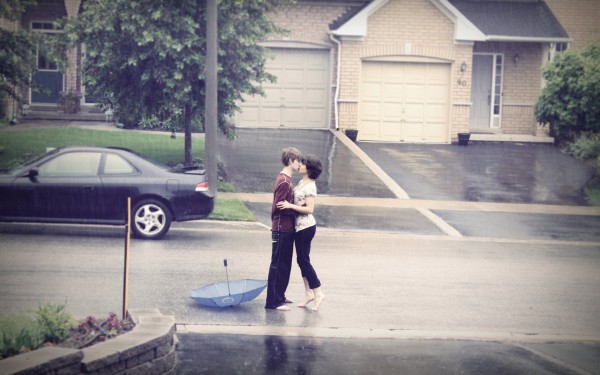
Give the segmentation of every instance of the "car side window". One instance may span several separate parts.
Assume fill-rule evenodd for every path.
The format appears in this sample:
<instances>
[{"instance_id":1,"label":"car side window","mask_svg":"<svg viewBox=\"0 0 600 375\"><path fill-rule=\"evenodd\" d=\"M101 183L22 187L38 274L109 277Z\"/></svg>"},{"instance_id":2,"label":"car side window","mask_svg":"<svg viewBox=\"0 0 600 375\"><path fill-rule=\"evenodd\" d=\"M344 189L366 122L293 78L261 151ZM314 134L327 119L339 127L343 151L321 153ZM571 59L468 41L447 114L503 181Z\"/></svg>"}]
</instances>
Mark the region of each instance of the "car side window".
<instances>
[{"instance_id":1,"label":"car side window","mask_svg":"<svg viewBox=\"0 0 600 375\"><path fill-rule=\"evenodd\" d=\"M97 175L101 157L101 153L95 152L70 152L58 156L38 167L39 176L56 177L84 177L95 176Z\"/></svg>"},{"instance_id":2,"label":"car side window","mask_svg":"<svg viewBox=\"0 0 600 375\"><path fill-rule=\"evenodd\" d=\"M108 175L134 174L138 171L126 160L120 156L115 154L107 154L106 157L103 174Z\"/></svg>"}]
</instances>

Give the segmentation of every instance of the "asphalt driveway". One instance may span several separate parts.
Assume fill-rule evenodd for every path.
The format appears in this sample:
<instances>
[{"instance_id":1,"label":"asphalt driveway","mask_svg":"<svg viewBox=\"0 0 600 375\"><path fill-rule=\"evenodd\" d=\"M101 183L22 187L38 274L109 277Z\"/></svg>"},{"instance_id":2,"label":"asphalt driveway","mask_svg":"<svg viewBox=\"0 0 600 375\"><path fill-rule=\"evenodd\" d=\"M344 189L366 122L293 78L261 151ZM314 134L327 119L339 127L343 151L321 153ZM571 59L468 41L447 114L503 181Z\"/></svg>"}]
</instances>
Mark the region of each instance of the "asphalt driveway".
<instances>
[{"instance_id":1,"label":"asphalt driveway","mask_svg":"<svg viewBox=\"0 0 600 375\"><path fill-rule=\"evenodd\" d=\"M552 145L536 144L472 142L466 147L456 145L400 144L358 142L357 146L384 171L413 199L572 205L586 205L582 190L593 176L594 169L584 163L562 153ZM313 153L320 157L324 164L324 171L317 183L320 194L383 198L395 197L392 193L370 169L344 144L328 130L248 129L237 129L238 138L233 142L221 137L219 146L221 158L229 177L238 192L271 192L275 176L282 168L278 153L284 146L295 146L305 153Z\"/></svg>"},{"instance_id":2,"label":"asphalt driveway","mask_svg":"<svg viewBox=\"0 0 600 375\"><path fill-rule=\"evenodd\" d=\"M467 147L451 145L389 144L359 142L358 146L404 189L411 198L418 199L447 200L485 202L525 203L571 205L587 205L583 193L583 189L593 176L593 169L581 161L562 153L554 145L526 143L471 142Z\"/></svg>"}]
</instances>

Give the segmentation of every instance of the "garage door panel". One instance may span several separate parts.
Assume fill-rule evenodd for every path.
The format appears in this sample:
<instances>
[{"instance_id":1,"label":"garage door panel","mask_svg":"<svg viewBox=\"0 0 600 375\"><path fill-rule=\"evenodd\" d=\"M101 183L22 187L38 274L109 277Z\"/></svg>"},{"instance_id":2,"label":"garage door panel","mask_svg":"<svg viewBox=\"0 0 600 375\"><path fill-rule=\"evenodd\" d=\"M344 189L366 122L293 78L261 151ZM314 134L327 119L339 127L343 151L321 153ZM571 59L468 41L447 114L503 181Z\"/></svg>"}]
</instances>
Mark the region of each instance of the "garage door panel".
<instances>
[{"instance_id":1,"label":"garage door panel","mask_svg":"<svg viewBox=\"0 0 600 375\"><path fill-rule=\"evenodd\" d=\"M398 122L383 122L381 128L381 132L380 136L385 137L386 140L393 141L400 141L401 139L401 124Z\"/></svg>"},{"instance_id":2,"label":"garage door panel","mask_svg":"<svg viewBox=\"0 0 600 375\"><path fill-rule=\"evenodd\" d=\"M423 142L423 124L420 122L417 123L405 122L403 128L403 140L410 142Z\"/></svg>"},{"instance_id":3,"label":"garage door panel","mask_svg":"<svg viewBox=\"0 0 600 375\"><path fill-rule=\"evenodd\" d=\"M266 66L269 73L275 75L278 80L274 83L263 84L266 97L256 96L238 104L242 110L242 114L235 117L236 126L245 127L258 126L279 127L283 122L285 126L294 127L311 127L326 128L329 115L329 97L330 93L329 64L329 50L294 49L274 48L269 50L274 58L268 60Z\"/></svg>"},{"instance_id":4,"label":"garage door panel","mask_svg":"<svg viewBox=\"0 0 600 375\"><path fill-rule=\"evenodd\" d=\"M362 112L363 110L362 116L365 121L370 121L379 120L379 119L381 115L381 103L379 102L364 102L362 108Z\"/></svg>"},{"instance_id":5,"label":"garage door panel","mask_svg":"<svg viewBox=\"0 0 600 375\"><path fill-rule=\"evenodd\" d=\"M405 94L404 96L407 101L417 101L421 102L425 101L426 97L426 88L424 85L412 84L406 84L405 87Z\"/></svg>"},{"instance_id":6,"label":"garage door panel","mask_svg":"<svg viewBox=\"0 0 600 375\"><path fill-rule=\"evenodd\" d=\"M447 117L446 104L439 104L441 105L428 104L425 112L426 116L424 120L425 123L443 123Z\"/></svg>"},{"instance_id":7,"label":"garage door panel","mask_svg":"<svg viewBox=\"0 0 600 375\"><path fill-rule=\"evenodd\" d=\"M368 62L362 64L359 139L364 140L390 141L427 142L448 142L448 115L450 78L450 69L448 64L424 63Z\"/></svg>"},{"instance_id":8,"label":"garage door panel","mask_svg":"<svg viewBox=\"0 0 600 375\"><path fill-rule=\"evenodd\" d=\"M428 85L426 89L426 96L429 102L436 101L434 102L446 103L447 97L447 86L439 85Z\"/></svg>"},{"instance_id":9,"label":"garage door panel","mask_svg":"<svg viewBox=\"0 0 600 375\"><path fill-rule=\"evenodd\" d=\"M306 119L305 119L308 123L313 124L313 126L321 122L322 119L325 114L323 109L312 109L310 108L305 111L306 115Z\"/></svg>"},{"instance_id":10,"label":"garage door panel","mask_svg":"<svg viewBox=\"0 0 600 375\"><path fill-rule=\"evenodd\" d=\"M300 89L286 88L283 93L281 104L287 107L300 107L304 106L304 89Z\"/></svg>"},{"instance_id":11,"label":"garage door panel","mask_svg":"<svg viewBox=\"0 0 600 375\"><path fill-rule=\"evenodd\" d=\"M403 113L403 103L384 103L380 106L382 115L381 116L382 122L387 121L401 121Z\"/></svg>"},{"instance_id":12,"label":"garage door panel","mask_svg":"<svg viewBox=\"0 0 600 375\"><path fill-rule=\"evenodd\" d=\"M423 138L428 141L433 142L444 142L446 138L445 134L446 130L446 125L444 121L439 123L430 123L426 124L423 128Z\"/></svg>"},{"instance_id":13,"label":"garage door panel","mask_svg":"<svg viewBox=\"0 0 600 375\"><path fill-rule=\"evenodd\" d=\"M327 100L325 91L317 89L307 89L306 92L306 97L305 99L306 105L311 106L318 105L319 107L320 108L325 109L323 108L322 107L322 103Z\"/></svg>"},{"instance_id":14,"label":"garage door panel","mask_svg":"<svg viewBox=\"0 0 600 375\"><path fill-rule=\"evenodd\" d=\"M401 84L393 84L387 83L382 86L381 93L381 97L385 98L385 101L393 101L402 102L404 95L404 86Z\"/></svg>"},{"instance_id":15,"label":"garage door panel","mask_svg":"<svg viewBox=\"0 0 600 375\"><path fill-rule=\"evenodd\" d=\"M366 120L361 123L362 127L360 132L365 134L363 136L367 139L380 139L380 122L379 120L375 121L370 121Z\"/></svg>"},{"instance_id":16,"label":"garage door panel","mask_svg":"<svg viewBox=\"0 0 600 375\"><path fill-rule=\"evenodd\" d=\"M328 73L326 70L322 69L323 70L308 70L306 71L305 82L308 87L315 87L322 88L323 84L323 82L326 82Z\"/></svg>"},{"instance_id":17,"label":"garage door panel","mask_svg":"<svg viewBox=\"0 0 600 375\"><path fill-rule=\"evenodd\" d=\"M380 101L381 99L381 85L378 83L374 83L368 82L363 84L363 93L362 97L366 100L375 100Z\"/></svg>"}]
</instances>

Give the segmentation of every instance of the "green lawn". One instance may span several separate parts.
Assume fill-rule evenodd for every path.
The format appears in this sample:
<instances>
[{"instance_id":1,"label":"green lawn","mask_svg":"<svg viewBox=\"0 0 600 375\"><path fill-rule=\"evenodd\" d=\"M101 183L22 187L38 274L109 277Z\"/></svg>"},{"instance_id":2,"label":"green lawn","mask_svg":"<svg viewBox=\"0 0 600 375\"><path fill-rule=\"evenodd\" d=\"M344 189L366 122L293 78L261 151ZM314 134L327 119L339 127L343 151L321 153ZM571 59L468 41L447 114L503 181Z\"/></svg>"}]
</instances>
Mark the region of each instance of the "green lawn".
<instances>
[{"instance_id":1,"label":"green lawn","mask_svg":"<svg viewBox=\"0 0 600 375\"><path fill-rule=\"evenodd\" d=\"M184 161L184 137L180 136L174 139L167 134L147 132L121 131L107 131L72 128L50 128L46 129L40 129L16 131L0 131L0 148L4 147L4 152L0 156L0 170L26 154L41 155L49 148L73 145L100 146L113 146L129 148L160 162L173 165ZM241 201L235 200L217 200L214 212L210 218L216 220L255 221L254 217ZM192 151L194 159L200 161L204 160L204 141L200 139L192 139Z\"/></svg>"}]
</instances>

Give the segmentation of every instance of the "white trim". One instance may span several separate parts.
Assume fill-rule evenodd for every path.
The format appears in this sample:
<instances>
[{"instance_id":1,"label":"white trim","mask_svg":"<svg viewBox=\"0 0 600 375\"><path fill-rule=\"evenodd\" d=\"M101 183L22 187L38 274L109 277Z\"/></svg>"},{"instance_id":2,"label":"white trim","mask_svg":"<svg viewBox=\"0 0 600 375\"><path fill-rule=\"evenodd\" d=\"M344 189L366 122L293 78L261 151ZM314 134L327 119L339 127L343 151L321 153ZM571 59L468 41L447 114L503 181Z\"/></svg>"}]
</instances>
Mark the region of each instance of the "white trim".
<instances>
[{"instance_id":1,"label":"white trim","mask_svg":"<svg viewBox=\"0 0 600 375\"><path fill-rule=\"evenodd\" d=\"M331 30L334 35L358 37L363 37L367 35L367 31L368 17L375 13L377 11L383 6L387 4L390 0L375 0L367 6L336 30Z\"/></svg>"},{"instance_id":2,"label":"white trim","mask_svg":"<svg viewBox=\"0 0 600 375\"><path fill-rule=\"evenodd\" d=\"M553 43L568 43L572 41L570 38L563 38L541 37L525 37L513 36L491 35L487 35L485 41L494 41L517 42L522 42Z\"/></svg>"},{"instance_id":3,"label":"white trim","mask_svg":"<svg viewBox=\"0 0 600 375\"><path fill-rule=\"evenodd\" d=\"M331 49L331 45L325 44L313 43L293 41L265 41L263 42L259 42L258 45L268 48L277 48L310 49Z\"/></svg>"},{"instance_id":4,"label":"white trim","mask_svg":"<svg viewBox=\"0 0 600 375\"><path fill-rule=\"evenodd\" d=\"M429 63L448 64L454 61L450 60L436 58L419 56L409 55L393 55L391 56L379 56L363 58L362 61L379 62L404 62L425 63Z\"/></svg>"},{"instance_id":5,"label":"white trim","mask_svg":"<svg viewBox=\"0 0 600 375\"><path fill-rule=\"evenodd\" d=\"M338 99L338 102L341 103L358 103L361 101L357 99Z\"/></svg>"},{"instance_id":6,"label":"white trim","mask_svg":"<svg viewBox=\"0 0 600 375\"><path fill-rule=\"evenodd\" d=\"M451 20L455 23L455 33L454 37L456 41L485 41L485 34L469 20L455 7L447 0L430 0L435 6Z\"/></svg>"}]
</instances>

